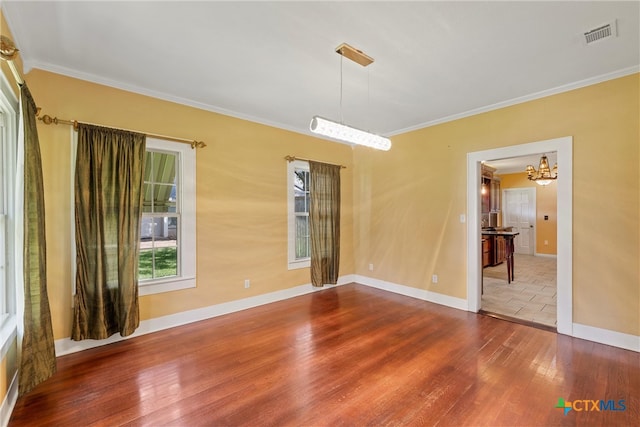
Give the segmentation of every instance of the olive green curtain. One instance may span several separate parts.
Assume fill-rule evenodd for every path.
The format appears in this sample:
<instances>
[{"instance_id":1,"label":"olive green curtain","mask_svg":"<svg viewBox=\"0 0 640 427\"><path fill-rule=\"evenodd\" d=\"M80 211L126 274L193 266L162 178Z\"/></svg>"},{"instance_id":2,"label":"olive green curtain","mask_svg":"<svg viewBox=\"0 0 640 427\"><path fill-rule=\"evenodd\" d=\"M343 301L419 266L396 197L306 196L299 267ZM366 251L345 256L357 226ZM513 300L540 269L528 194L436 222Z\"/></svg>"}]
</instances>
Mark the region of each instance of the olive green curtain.
<instances>
[{"instance_id":1,"label":"olive green curtain","mask_svg":"<svg viewBox=\"0 0 640 427\"><path fill-rule=\"evenodd\" d=\"M310 201L309 218L311 253L311 285L320 287L326 284L336 284L339 272L340 244L340 172L341 166L310 161Z\"/></svg>"},{"instance_id":2,"label":"olive green curtain","mask_svg":"<svg viewBox=\"0 0 640 427\"><path fill-rule=\"evenodd\" d=\"M146 135L79 123L76 162L75 187L76 266L76 289L72 335L72 340L95 339L104 339L118 332L123 336L131 335L139 325L138 282L139 239L142 203L143 173L146 139Z\"/></svg>"},{"instance_id":3,"label":"olive green curtain","mask_svg":"<svg viewBox=\"0 0 640 427\"><path fill-rule=\"evenodd\" d=\"M43 181L40 148L36 125L36 106L27 86L24 83L21 87L21 131L24 141L24 182L23 221L23 264L24 306L19 374L19 395L23 395L53 375L56 370L55 349L48 296L47 292L45 214Z\"/></svg>"}]
</instances>

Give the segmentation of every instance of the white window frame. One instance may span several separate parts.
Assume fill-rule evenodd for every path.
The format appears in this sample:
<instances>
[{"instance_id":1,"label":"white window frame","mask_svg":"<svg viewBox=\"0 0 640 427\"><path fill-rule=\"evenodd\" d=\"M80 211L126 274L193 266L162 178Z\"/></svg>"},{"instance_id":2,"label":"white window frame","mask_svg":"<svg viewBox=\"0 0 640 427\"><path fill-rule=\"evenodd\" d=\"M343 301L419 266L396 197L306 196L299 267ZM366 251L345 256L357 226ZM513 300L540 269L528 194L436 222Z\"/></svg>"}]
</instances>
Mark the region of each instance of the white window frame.
<instances>
[{"instance_id":1,"label":"white window frame","mask_svg":"<svg viewBox=\"0 0 640 427\"><path fill-rule=\"evenodd\" d=\"M178 276L139 281L139 295L146 295L196 287L196 183L196 156L195 151L190 145L153 138L147 138L146 145L147 149L176 154L178 159L177 176L178 211L180 216L179 227L177 231L178 239Z\"/></svg>"},{"instance_id":2,"label":"white window frame","mask_svg":"<svg viewBox=\"0 0 640 427\"><path fill-rule=\"evenodd\" d=\"M21 277L22 256L21 240L22 224L22 198L17 196L21 190L20 186L21 182L18 178L19 167L18 120L18 101L3 73L0 73L0 172L2 176L0 192L0 252L0 325L0 359L4 359L17 334L16 295L18 287L18 281Z\"/></svg>"},{"instance_id":3,"label":"white window frame","mask_svg":"<svg viewBox=\"0 0 640 427\"><path fill-rule=\"evenodd\" d=\"M309 172L309 164L307 161L295 160L287 163L287 192L288 226L288 269L290 270L310 267L310 257L302 258L296 258L295 246L296 240L296 225L294 179L294 174L295 170L303 170Z\"/></svg>"},{"instance_id":4,"label":"white window frame","mask_svg":"<svg viewBox=\"0 0 640 427\"><path fill-rule=\"evenodd\" d=\"M179 240L178 247L179 267L179 275L170 277L139 281L139 296L151 295L196 287L196 154L189 144L174 142L155 138L147 137L145 148L177 154L178 160L178 200L181 220L177 232ZM75 169L75 154L77 143L77 132L73 132L74 136L74 144L72 144L72 169ZM73 237L72 241L73 255L71 259L75 260L75 231L72 226ZM75 293L75 262L74 260L72 277L74 281L73 288ZM71 173L72 187L75 174L75 170ZM74 193L73 189L71 193L73 201ZM71 211L75 211L73 205Z\"/></svg>"}]
</instances>

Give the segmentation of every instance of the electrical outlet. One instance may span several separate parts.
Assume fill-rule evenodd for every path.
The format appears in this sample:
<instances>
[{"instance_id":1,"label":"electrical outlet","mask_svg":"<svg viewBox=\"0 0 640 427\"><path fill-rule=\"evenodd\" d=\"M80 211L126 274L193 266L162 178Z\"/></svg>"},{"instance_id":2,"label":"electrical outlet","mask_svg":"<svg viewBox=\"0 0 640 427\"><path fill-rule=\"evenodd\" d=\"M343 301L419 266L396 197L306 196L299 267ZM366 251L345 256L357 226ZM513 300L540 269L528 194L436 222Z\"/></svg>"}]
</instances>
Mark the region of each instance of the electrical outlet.
<instances>
[{"instance_id":1,"label":"electrical outlet","mask_svg":"<svg viewBox=\"0 0 640 427\"><path fill-rule=\"evenodd\" d=\"M244 282L244 286L245 290L246 288L250 288L250 281L249 279L245 279Z\"/></svg>"},{"instance_id":2,"label":"electrical outlet","mask_svg":"<svg viewBox=\"0 0 640 427\"><path fill-rule=\"evenodd\" d=\"M372 263L370 263L369 266L369 271L373 271L374 267Z\"/></svg>"},{"instance_id":3,"label":"electrical outlet","mask_svg":"<svg viewBox=\"0 0 640 427\"><path fill-rule=\"evenodd\" d=\"M438 284L438 276L437 274L433 274L432 277L432 283L436 284L437 282Z\"/></svg>"}]
</instances>

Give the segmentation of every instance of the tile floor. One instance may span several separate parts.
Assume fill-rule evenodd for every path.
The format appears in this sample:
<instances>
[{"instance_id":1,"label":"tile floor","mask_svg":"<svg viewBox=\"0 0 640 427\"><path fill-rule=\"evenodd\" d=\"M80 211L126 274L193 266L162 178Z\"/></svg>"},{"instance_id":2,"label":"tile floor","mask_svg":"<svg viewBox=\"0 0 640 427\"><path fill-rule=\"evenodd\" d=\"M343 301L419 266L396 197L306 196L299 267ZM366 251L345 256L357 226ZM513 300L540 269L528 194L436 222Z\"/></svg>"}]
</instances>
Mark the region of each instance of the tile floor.
<instances>
[{"instance_id":1,"label":"tile floor","mask_svg":"<svg viewBox=\"0 0 640 427\"><path fill-rule=\"evenodd\" d=\"M556 275L556 258L541 257L519 254L514 254L515 280L508 284L505 263L492 267L483 268L483 279L484 291L482 297L482 309L488 312L504 315L549 326L556 327L557 294Z\"/></svg>"}]
</instances>

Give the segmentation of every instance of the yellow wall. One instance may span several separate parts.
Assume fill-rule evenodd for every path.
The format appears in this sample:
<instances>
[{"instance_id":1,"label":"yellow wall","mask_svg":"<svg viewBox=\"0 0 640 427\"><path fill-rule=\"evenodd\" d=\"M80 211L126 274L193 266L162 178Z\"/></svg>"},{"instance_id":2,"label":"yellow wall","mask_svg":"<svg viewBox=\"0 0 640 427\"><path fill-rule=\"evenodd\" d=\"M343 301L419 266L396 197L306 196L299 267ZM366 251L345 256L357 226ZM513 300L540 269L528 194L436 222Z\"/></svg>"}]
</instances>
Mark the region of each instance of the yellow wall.
<instances>
[{"instance_id":1,"label":"yellow wall","mask_svg":"<svg viewBox=\"0 0 640 427\"><path fill-rule=\"evenodd\" d=\"M577 323L635 335L640 335L639 218L640 211L639 142L639 88L640 74L635 74L587 87L403 134L392 138L393 148L387 153L376 153L358 148L354 150L356 229L356 273L379 279L462 298L466 298L466 224L459 223L459 215L466 212L466 157L467 153L573 135L573 320ZM433 273L440 275L438 284L432 284L430 278ZM368 271L368 263L374 264L374 272Z\"/></svg>"},{"instance_id":2,"label":"yellow wall","mask_svg":"<svg viewBox=\"0 0 640 427\"><path fill-rule=\"evenodd\" d=\"M140 302L141 320L149 319L293 287L310 282L309 269L287 270L287 164L283 157L288 154L347 165L341 172L342 184L341 253L340 275L353 274L352 149L348 146L139 95L39 70L33 70L26 76L34 98L44 114L122 128L202 140L209 145L197 151L197 288L142 297ZM70 127L65 125L49 126L39 123L38 129L43 160L48 250L48 283L55 339L70 337L71 315L71 260ZM244 279L251 279L251 289L243 288Z\"/></svg>"},{"instance_id":3,"label":"yellow wall","mask_svg":"<svg viewBox=\"0 0 640 427\"><path fill-rule=\"evenodd\" d=\"M557 255L557 184L554 180L549 184L545 186L538 185L534 182L527 179L527 174L523 172L521 173L501 174L501 189L534 187L536 191L536 222L535 226L536 234L536 253ZM544 215L548 215L548 220L544 220Z\"/></svg>"}]
</instances>

